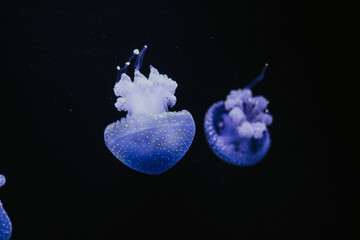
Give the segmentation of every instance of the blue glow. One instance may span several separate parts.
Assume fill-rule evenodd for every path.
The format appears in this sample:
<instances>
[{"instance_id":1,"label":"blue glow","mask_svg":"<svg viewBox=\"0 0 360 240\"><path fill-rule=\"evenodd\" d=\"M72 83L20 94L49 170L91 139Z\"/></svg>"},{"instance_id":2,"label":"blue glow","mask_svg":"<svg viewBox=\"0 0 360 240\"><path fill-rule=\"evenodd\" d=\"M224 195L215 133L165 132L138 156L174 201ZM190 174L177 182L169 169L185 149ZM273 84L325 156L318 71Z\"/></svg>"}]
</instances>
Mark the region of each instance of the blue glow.
<instances>
[{"instance_id":1,"label":"blue glow","mask_svg":"<svg viewBox=\"0 0 360 240\"><path fill-rule=\"evenodd\" d=\"M10 220L5 210L1 201L0 202L0 240L5 240L10 239L12 231L12 225ZM4 185L5 184L6 180L4 176L0 174L0 187Z\"/></svg>"},{"instance_id":2,"label":"blue glow","mask_svg":"<svg viewBox=\"0 0 360 240\"><path fill-rule=\"evenodd\" d=\"M269 102L262 96L253 97L252 92L249 87L253 86L263 78L267 65L266 63L261 74L244 89L232 90L225 101L218 102L212 105L206 114L205 119L205 131L207 140L214 153L223 160L232 164L240 166L246 166L255 164L262 160L268 151L270 146L270 135L267 126L271 124L273 120L272 116L268 113L267 106Z\"/></svg>"},{"instance_id":3,"label":"blue glow","mask_svg":"<svg viewBox=\"0 0 360 240\"><path fill-rule=\"evenodd\" d=\"M160 174L166 171L176 164L185 154L189 148L193 140L195 132L195 124L191 114L185 110L177 112L168 112L168 106L174 106L176 102L176 98L174 94L177 87L177 83L165 75L159 73L154 67L150 66L150 74L147 79L136 67L140 67L141 63L146 47L146 45L137 57L134 76L134 81L125 73L121 73L119 81L115 84L114 93L118 97L115 107L120 111L126 111L128 112L126 117L107 126L104 133L105 144L115 157L129 167L140 172L153 175ZM133 51L138 53L138 49Z\"/></svg>"},{"instance_id":4,"label":"blue glow","mask_svg":"<svg viewBox=\"0 0 360 240\"><path fill-rule=\"evenodd\" d=\"M142 63L145 52L147 48L146 44L140 52L136 60L135 65L135 69L137 70L141 68Z\"/></svg>"}]
</instances>

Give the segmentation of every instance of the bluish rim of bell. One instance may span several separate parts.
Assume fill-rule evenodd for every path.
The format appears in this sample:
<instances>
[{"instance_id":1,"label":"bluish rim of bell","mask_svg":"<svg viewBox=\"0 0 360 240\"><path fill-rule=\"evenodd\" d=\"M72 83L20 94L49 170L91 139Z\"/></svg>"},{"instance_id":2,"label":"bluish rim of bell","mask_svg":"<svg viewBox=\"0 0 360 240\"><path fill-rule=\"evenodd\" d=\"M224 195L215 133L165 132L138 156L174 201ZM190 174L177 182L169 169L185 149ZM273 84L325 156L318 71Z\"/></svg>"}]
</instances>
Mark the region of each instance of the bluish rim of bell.
<instances>
[{"instance_id":1,"label":"bluish rim of bell","mask_svg":"<svg viewBox=\"0 0 360 240\"><path fill-rule=\"evenodd\" d=\"M261 150L260 150L255 154L251 156L248 154L240 154L240 152L229 151L225 151L225 147L217 141L220 136L218 133L219 130L217 128L214 124L222 114L229 113L225 108L224 101L219 101L212 105L207 112L205 116L205 120L204 125L206 138L209 145L213 152L222 160L237 166L250 166L255 164L261 161L265 156L269 150L271 141L269 133L267 129L262 138L255 141L263 141Z\"/></svg>"},{"instance_id":2,"label":"bluish rim of bell","mask_svg":"<svg viewBox=\"0 0 360 240\"><path fill-rule=\"evenodd\" d=\"M136 171L151 175L156 175L161 174L167 171L174 166L182 159L189 149L194 139L196 128L194 120L190 112L186 110L182 110L177 112L171 111L173 112L154 113L148 114L150 113L143 113L135 115L128 116L121 119L108 125L104 132L104 138L105 144L112 154L120 161L128 167ZM161 170L157 171L144 171L143 169L134 167L134 165L126 163L128 159L124 158L120 158L111 150L111 146L109 143L109 134L110 130L113 126L118 124L123 125L130 124L129 121L134 121L140 117L152 119L150 118L159 118L156 120L161 120L170 116L180 117L184 117L182 116L188 117L191 123L191 139L185 147L187 149L179 154L177 158L169 168L165 168ZM142 131L146 131L143 128ZM168 124L173 124L169 122ZM119 136L121 135L119 132Z\"/></svg>"}]
</instances>

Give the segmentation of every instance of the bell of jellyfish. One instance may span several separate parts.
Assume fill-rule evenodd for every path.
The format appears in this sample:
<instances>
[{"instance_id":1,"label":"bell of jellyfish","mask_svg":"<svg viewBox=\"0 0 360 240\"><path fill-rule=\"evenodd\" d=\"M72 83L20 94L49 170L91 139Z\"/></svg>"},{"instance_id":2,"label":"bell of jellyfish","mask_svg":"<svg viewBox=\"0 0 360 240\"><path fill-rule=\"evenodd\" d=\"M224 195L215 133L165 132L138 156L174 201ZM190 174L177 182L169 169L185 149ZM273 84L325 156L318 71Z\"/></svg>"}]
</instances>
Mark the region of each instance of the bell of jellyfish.
<instances>
[{"instance_id":1,"label":"bell of jellyfish","mask_svg":"<svg viewBox=\"0 0 360 240\"><path fill-rule=\"evenodd\" d=\"M268 112L267 106L269 101L261 96L253 96L251 89L254 85L263 79L265 71L268 65L266 63L260 75L243 89L235 90L231 90L225 101L220 101L212 105L205 115L205 131L207 140L209 145L217 156L223 160L232 164L240 166L247 166L255 164L264 158L270 147L270 135L267 126L271 124L273 120L272 116Z\"/></svg>"},{"instance_id":2,"label":"bell of jellyfish","mask_svg":"<svg viewBox=\"0 0 360 240\"><path fill-rule=\"evenodd\" d=\"M10 239L12 231L12 225L10 220L5 210L1 201L0 202L0 240L5 240ZM4 176L0 174L0 187L4 185L5 184L6 180Z\"/></svg>"},{"instance_id":3,"label":"bell of jellyfish","mask_svg":"<svg viewBox=\"0 0 360 240\"><path fill-rule=\"evenodd\" d=\"M117 79L114 89L114 93L118 97L115 106L118 111L127 111L126 117L108 125L105 130L104 135L105 144L114 156L123 163L134 170L144 173L154 175L160 174L166 171L176 164L185 154L189 148L193 140L195 132L195 124L192 116L188 111L184 110L177 112L169 112L168 107L174 106L176 102L176 98L174 94L178 84L165 74L160 74L156 68L150 66L150 73L148 79L141 73L140 69L147 46L145 45L141 51L135 49L123 68L117 67ZM134 78L133 82L126 72L128 67L135 56L136 56Z\"/></svg>"}]
</instances>

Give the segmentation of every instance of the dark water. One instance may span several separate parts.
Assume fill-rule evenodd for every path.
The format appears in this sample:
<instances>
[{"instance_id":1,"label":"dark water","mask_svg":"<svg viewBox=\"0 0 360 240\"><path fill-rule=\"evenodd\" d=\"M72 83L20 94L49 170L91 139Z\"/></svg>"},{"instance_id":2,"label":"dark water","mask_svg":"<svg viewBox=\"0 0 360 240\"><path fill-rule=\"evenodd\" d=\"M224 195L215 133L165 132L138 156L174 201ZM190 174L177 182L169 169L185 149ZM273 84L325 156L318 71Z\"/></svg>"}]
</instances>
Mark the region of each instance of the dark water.
<instances>
[{"instance_id":1,"label":"dark water","mask_svg":"<svg viewBox=\"0 0 360 240\"><path fill-rule=\"evenodd\" d=\"M13 224L13 239L324 239L331 236L340 239L355 239L359 236L355 224L355 195L359 190L355 178L359 173L358 155L348 150L356 144L344 144L351 134L352 125L341 123L348 118L347 105L348 99L339 98L343 85L333 59L339 52L334 44L334 32L341 28L333 14L336 6L307 4L300 1L242 1L238 3L227 1L208 1L201 3L177 1L90 1L80 4L69 1L37 2L1 1L1 107L3 120L0 171L7 179L7 184L0 189L0 198ZM141 48L145 43L149 46L143 62L143 72L148 75L150 63L178 82L177 103L173 110L187 109L193 116L197 127L194 142L183 159L169 171L159 176L149 176L133 171L118 161L105 146L102 133L108 124L123 116L114 107L115 97L112 91L116 75L115 66L124 63L134 48ZM230 90L244 87L251 79L259 74L265 62L270 64L264 80L253 89L254 95L264 95L270 102L269 109L275 119L269 129L273 144L263 162L251 167L235 167L220 160L211 151L206 142L203 130L203 119L208 108L215 102L224 99Z\"/></svg>"}]
</instances>

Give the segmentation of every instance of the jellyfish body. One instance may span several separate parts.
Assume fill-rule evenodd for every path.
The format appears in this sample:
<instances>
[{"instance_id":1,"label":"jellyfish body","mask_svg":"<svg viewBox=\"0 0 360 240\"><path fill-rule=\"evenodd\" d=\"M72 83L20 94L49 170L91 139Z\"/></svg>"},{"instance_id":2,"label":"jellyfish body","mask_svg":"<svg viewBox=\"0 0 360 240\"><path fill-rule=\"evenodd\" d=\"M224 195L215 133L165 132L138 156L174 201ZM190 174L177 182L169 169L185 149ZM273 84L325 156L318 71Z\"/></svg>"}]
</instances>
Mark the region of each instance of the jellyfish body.
<instances>
[{"instance_id":1,"label":"jellyfish body","mask_svg":"<svg viewBox=\"0 0 360 240\"><path fill-rule=\"evenodd\" d=\"M240 166L247 166L255 164L264 158L270 147L270 135L267 126L271 124L273 119L267 109L268 102L264 97L260 96L253 97L250 88L262 79L267 65L265 65L262 72L258 78L254 79L246 88L237 90L232 90L225 100L218 102L212 105L206 114L204 126L207 140L209 145L217 156L223 160L232 164Z\"/></svg>"},{"instance_id":2,"label":"jellyfish body","mask_svg":"<svg viewBox=\"0 0 360 240\"><path fill-rule=\"evenodd\" d=\"M10 220L5 210L1 201L0 202L0 240L5 240L10 239L12 231L12 225ZM4 185L5 184L6 180L4 176L0 174L0 187Z\"/></svg>"},{"instance_id":3,"label":"jellyfish body","mask_svg":"<svg viewBox=\"0 0 360 240\"><path fill-rule=\"evenodd\" d=\"M150 66L150 75L147 79L139 70L146 47L146 45L141 52L134 50L134 54L139 54L136 61L135 66L134 81L125 73L118 73L119 81L115 84L114 93L118 98L115 105L118 110L128 112L126 117L107 126L104 133L105 144L115 157L129 167L140 172L153 175L160 174L166 171L176 164L185 154L191 145L195 132L195 124L191 114L185 110L177 112L168 112L168 106L174 106L176 102L176 98L174 94L177 87L177 83L165 75L159 73L156 68ZM134 56L132 56L124 67L126 72L127 67Z\"/></svg>"}]
</instances>

